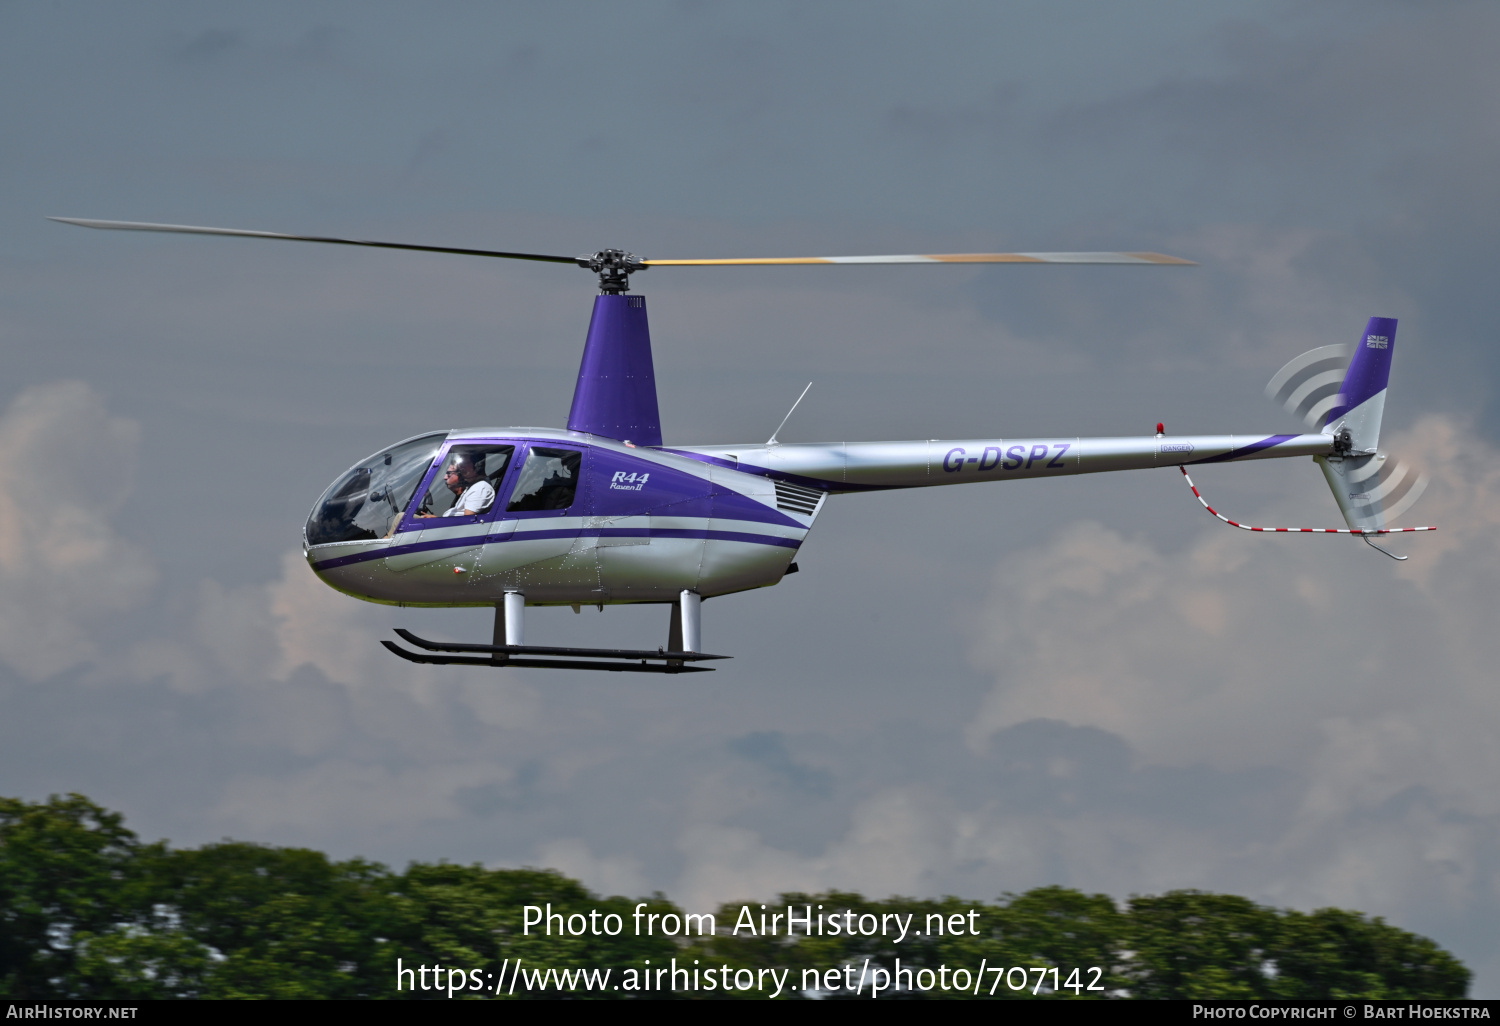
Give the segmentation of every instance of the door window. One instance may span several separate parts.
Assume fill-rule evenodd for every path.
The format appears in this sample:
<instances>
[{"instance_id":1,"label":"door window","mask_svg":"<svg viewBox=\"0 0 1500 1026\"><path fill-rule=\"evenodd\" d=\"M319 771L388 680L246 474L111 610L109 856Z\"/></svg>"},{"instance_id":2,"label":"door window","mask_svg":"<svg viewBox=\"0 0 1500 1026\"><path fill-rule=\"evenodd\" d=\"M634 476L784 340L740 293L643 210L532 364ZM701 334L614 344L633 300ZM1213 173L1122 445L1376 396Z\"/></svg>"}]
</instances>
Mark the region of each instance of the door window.
<instances>
[{"instance_id":1,"label":"door window","mask_svg":"<svg viewBox=\"0 0 1500 1026\"><path fill-rule=\"evenodd\" d=\"M580 475L582 453L576 450L534 446L530 450L516 482L507 510L512 512L558 510L569 508L574 503Z\"/></svg>"},{"instance_id":2,"label":"door window","mask_svg":"<svg viewBox=\"0 0 1500 1026\"><path fill-rule=\"evenodd\" d=\"M440 463L438 470L414 512L414 516L421 518L455 518L480 516L492 510L506 470L515 451L514 445L479 444L453 445Z\"/></svg>"}]
</instances>

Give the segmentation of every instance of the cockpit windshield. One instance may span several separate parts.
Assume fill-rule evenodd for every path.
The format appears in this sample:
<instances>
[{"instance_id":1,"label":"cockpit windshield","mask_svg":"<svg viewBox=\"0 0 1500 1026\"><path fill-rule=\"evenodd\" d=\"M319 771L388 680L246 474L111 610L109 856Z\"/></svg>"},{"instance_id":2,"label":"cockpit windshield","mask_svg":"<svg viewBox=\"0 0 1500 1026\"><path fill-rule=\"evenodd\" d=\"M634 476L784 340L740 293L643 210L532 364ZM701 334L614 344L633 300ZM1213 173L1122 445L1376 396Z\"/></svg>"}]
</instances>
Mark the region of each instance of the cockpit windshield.
<instances>
[{"instance_id":1,"label":"cockpit windshield","mask_svg":"<svg viewBox=\"0 0 1500 1026\"><path fill-rule=\"evenodd\" d=\"M349 471L332 484L315 507L306 527L305 536L309 545L382 538L393 533L401 515L440 450L447 434L435 433L408 440L374 455Z\"/></svg>"}]
</instances>

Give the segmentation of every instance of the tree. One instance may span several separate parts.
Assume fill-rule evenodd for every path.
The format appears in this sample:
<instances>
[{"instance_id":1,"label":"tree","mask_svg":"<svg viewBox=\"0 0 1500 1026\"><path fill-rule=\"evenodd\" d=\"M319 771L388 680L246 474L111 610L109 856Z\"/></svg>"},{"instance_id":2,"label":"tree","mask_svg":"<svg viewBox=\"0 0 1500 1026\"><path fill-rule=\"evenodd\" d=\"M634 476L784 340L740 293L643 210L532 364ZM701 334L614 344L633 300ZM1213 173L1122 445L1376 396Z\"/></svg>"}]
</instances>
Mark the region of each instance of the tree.
<instances>
[{"instance_id":1,"label":"tree","mask_svg":"<svg viewBox=\"0 0 1500 1026\"><path fill-rule=\"evenodd\" d=\"M95 996L97 988L79 975L78 938L111 931L150 919L150 885L141 872L142 845L123 825L121 815L100 808L81 795L72 794L33 804L0 797L0 996L23 999Z\"/></svg>"},{"instance_id":2,"label":"tree","mask_svg":"<svg viewBox=\"0 0 1500 1026\"><path fill-rule=\"evenodd\" d=\"M382 992L388 982L387 963L392 960L389 937L400 917L390 894L392 879L384 866L358 859L334 863L318 851L233 842L168 853L154 866L159 898L174 911L180 932L210 954L210 962L197 984L195 996L233 998L356 998Z\"/></svg>"},{"instance_id":3,"label":"tree","mask_svg":"<svg viewBox=\"0 0 1500 1026\"><path fill-rule=\"evenodd\" d=\"M1240 897L1184 890L1158 896L1133 897L1128 904L1121 943L1130 952L1126 973L1132 997L1165 998L1246 999L1273 996L1266 967L1270 938L1275 933L1275 913Z\"/></svg>"},{"instance_id":4,"label":"tree","mask_svg":"<svg viewBox=\"0 0 1500 1026\"><path fill-rule=\"evenodd\" d=\"M712 936L689 935L682 912L660 893L642 901L643 932L637 933L634 898L600 897L555 871L413 862L401 875L361 858L335 863L318 851L228 841L185 851L139 841L114 814L75 794L35 803L0 798L0 997L15 999L90 998L436 998L492 996L586 998L763 996L729 988L721 971L714 990L645 988L643 968L749 969L758 986L763 970L787 971L783 998L852 998L856 974L884 972L886 999L1141 997L1146 998L1454 998L1468 991L1469 970L1430 940L1348 910L1278 911L1239 897L1188 890L1133 897L1122 911L1108 896L1048 886L986 904L953 897L869 899L854 892L787 893L763 911L782 920L774 930L762 929L762 905L721 905ZM812 918L813 931L787 923L787 907ZM578 971L589 971L596 986L579 986ZM755 928L743 929L745 908Z\"/></svg>"},{"instance_id":5,"label":"tree","mask_svg":"<svg viewBox=\"0 0 1500 1026\"><path fill-rule=\"evenodd\" d=\"M1278 930L1267 952L1277 972L1272 986L1275 996L1293 998L1373 998L1402 999L1424 997L1461 998L1466 995L1472 975L1461 963L1430 940L1387 925L1381 918L1368 919L1356 913L1327 907L1307 915L1293 910L1282 913Z\"/></svg>"},{"instance_id":6,"label":"tree","mask_svg":"<svg viewBox=\"0 0 1500 1026\"><path fill-rule=\"evenodd\" d=\"M538 970L610 969L614 987L626 969L638 974L647 963L661 968L683 950L678 940L656 928L638 937L632 916L639 901L620 897L599 898L571 879L551 870L492 870L476 865L414 863L392 883L392 893L399 906L399 926L394 929L380 985L384 994L394 993L397 956L404 966L436 965L476 972L490 994L518 965ZM629 990L567 991L542 986L529 989L524 974L515 985L515 996L577 998L669 997L673 994ZM399 994L406 998L448 998L444 986L425 987L417 978ZM658 893L642 912L678 915L680 936L681 911ZM536 925L525 928L523 908L535 908ZM509 996L512 987L505 983L499 993Z\"/></svg>"},{"instance_id":7,"label":"tree","mask_svg":"<svg viewBox=\"0 0 1500 1026\"><path fill-rule=\"evenodd\" d=\"M744 968L791 968L795 981L816 970L823 982L813 996L802 990L787 996L841 999L856 997L847 982L826 974L846 966L881 968L893 985L885 996L892 999L966 999L977 995L1007 999L1025 997L1102 997L1124 983L1114 972L1122 917L1108 895L1090 895L1059 887L1047 887L989 904L950 896L939 899L893 898L875 901L853 892L787 893L767 905L768 912L784 914L789 905L798 917L811 913L815 926L812 935L776 935L745 932L721 935L704 946L714 960ZM1017 967L1023 970L1012 982L1027 981L1015 990L988 971ZM744 904L726 904L718 912L720 924L734 925ZM819 913L845 924L836 931L826 925L820 935L815 927ZM888 920L893 931L907 924L904 939L883 931ZM969 986L955 985L949 977L960 969ZM1033 969L1060 969L1040 979ZM1074 989L1066 989L1071 971L1077 969ZM858 932L862 922L877 933ZM1096 993L1085 990L1091 983L1101 988ZM759 904L747 906L759 917ZM1086 970L1098 966L1097 976Z\"/></svg>"}]
</instances>

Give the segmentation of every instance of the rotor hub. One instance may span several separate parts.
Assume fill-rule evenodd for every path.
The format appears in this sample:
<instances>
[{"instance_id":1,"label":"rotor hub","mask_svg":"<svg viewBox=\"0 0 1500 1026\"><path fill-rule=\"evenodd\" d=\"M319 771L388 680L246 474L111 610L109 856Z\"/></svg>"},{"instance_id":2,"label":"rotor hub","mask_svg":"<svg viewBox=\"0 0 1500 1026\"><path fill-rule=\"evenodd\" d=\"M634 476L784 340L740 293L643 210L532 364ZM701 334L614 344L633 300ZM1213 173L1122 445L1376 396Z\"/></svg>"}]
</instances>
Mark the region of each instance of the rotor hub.
<instances>
[{"instance_id":1,"label":"rotor hub","mask_svg":"<svg viewBox=\"0 0 1500 1026\"><path fill-rule=\"evenodd\" d=\"M646 270L648 265L633 253L617 249L607 249L576 258L578 264L598 274L601 295L617 295L629 291L629 275L635 272Z\"/></svg>"}]
</instances>

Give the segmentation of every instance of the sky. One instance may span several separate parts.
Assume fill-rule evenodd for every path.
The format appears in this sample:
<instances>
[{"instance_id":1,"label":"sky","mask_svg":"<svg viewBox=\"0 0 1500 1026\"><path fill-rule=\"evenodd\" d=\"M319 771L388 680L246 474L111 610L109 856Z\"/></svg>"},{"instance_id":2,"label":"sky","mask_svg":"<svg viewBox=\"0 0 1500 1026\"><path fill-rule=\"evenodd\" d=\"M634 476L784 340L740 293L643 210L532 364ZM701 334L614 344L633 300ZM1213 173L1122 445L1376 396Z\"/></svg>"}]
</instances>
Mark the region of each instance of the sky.
<instances>
[{"instance_id":1,"label":"sky","mask_svg":"<svg viewBox=\"0 0 1500 1026\"><path fill-rule=\"evenodd\" d=\"M713 3L27 3L0 3L0 795L34 799L76 790L123 814L140 835L186 847L229 837L373 858L555 867L603 893L665 892L691 912L797 889L986 899L1051 883L1124 898L1182 887L1234 893L1284 908L1353 908L1434 938L1476 970L1475 996L1500 997L1500 631L1500 303L1491 280L1500 254L1500 11L1490 4L1373 2ZM783 584L704 605L704 646L735 656L712 674L666 677L410 666L378 646L395 626L462 641L489 637L487 613L368 606L319 584L299 555L301 524L325 485L366 454L426 429L565 423L594 284L572 268L241 240L85 232L46 215L183 223L569 255L614 246L658 258L1018 250L1157 250L1199 267L904 267L656 268L633 279L649 304L666 444L760 441L811 380L783 442L1005 436L1292 431L1298 426L1261 393L1281 363L1314 346L1354 342L1371 315L1400 319L1383 446L1432 481L1407 521L1441 528L1391 545L1412 558L1396 564L1348 538L1248 536L1210 519L1171 471L832 498ZM1338 512L1315 465L1298 460L1205 468L1194 477L1215 506L1248 523L1338 526ZM531 610L530 642L647 648L664 642L664 609Z\"/></svg>"}]
</instances>

